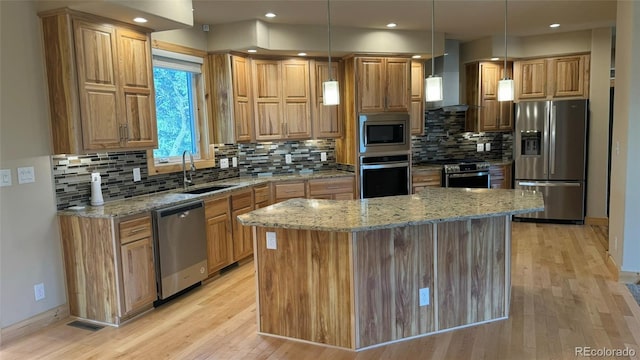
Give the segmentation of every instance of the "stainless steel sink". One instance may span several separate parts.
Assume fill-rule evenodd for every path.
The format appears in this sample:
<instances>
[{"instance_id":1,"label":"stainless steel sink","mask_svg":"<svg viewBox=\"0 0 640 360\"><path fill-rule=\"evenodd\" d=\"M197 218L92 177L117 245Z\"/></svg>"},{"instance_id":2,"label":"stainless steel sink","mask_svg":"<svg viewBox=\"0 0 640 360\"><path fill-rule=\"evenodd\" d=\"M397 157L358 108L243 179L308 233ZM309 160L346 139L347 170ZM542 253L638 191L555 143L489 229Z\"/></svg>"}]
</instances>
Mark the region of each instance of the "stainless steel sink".
<instances>
[{"instance_id":1,"label":"stainless steel sink","mask_svg":"<svg viewBox=\"0 0 640 360\"><path fill-rule=\"evenodd\" d=\"M201 194L220 190L228 188L232 186L233 185L215 185L213 186L206 187L200 188L196 188L188 190L182 191L182 193L193 194Z\"/></svg>"}]
</instances>

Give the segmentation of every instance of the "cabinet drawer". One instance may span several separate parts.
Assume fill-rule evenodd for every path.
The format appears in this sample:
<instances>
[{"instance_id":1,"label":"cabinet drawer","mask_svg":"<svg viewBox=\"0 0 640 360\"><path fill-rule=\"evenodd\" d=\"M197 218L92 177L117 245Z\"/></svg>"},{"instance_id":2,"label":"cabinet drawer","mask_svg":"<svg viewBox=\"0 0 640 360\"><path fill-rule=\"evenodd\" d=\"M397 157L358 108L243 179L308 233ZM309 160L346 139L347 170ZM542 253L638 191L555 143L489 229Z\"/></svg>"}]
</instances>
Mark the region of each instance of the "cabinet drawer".
<instances>
[{"instance_id":1,"label":"cabinet drawer","mask_svg":"<svg viewBox=\"0 0 640 360\"><path fill-rule=\"evenodd\" d=\"M228 198L227 196L219 198L213 198L205 201L205 218L208 219L225 214L227 214L229 210L229 205Z\"/></svg>"},{"instance_id":2,"label":"cabinet drawer","mask_svg":"<svg viewBox=\"0 0 640 360\"><path fill-rule=\"evenodd\" d=\"M125 244L137 240L152 236L151 216L147 215L142 217L120 222L119 227L120 244Z\"/></svg>"},{"instance_id":3,"label":"cabinet drawer","mask_svg":"<svg viewBox=\"0 0 640 360\"><path fill-rule=\"evenodd\" d=\"M441 173L438 169L433 171L416 172L412 174L412 181L414 184L418 183L422 183L437 184L439 187L441 183Z\"/></svg>"},{"instance_id":4,"label":"cabinet drawer","mask_svg":"<svg viewBox=\"0 0 640 360\"><path fill-rule=\"evenodd\" d=\"M248 207L252 207L253 201L252 197L253 193L252 189L243 191L231 195L232 210L234 210L243 208Z\"/></svg>"},{"instance_id":5,"label":"cabinet drawer","mask_svg":"<svg viewBox=\"0 0 640 360\"><path fill-rule=\"evenodd\" d=\"M300 198L306 198L305 187L305 182L288 182L286 183L276 183L274 186L275 199L277 200L281 199Z\"/></svg>"},{"instance_id":6,"label":"cabinet drawer","mask_svg":"<svg viewBox=\"0 0 640 360\"><path fill-rule=\"evenodd\" d=\"M254 192L255 204L259 203L268 202L270 198L270 193L269 186L267 185L260 185L262 186L258 186L254 187Z\"/></svg>"},{"instance_id":7,"label":"cabinet drawer","mask_svg":"<svg viewBox=\"0 0 640 360\"><path fill-rule=\"evenodd\" d=\"M354 179L351 177L347 177L343 178L324 179L310 180L308 181L309 185L309 196L313 198L320 195L332 194L347 193L352 193L354 189Z\"/></svg>"}]
</instances>

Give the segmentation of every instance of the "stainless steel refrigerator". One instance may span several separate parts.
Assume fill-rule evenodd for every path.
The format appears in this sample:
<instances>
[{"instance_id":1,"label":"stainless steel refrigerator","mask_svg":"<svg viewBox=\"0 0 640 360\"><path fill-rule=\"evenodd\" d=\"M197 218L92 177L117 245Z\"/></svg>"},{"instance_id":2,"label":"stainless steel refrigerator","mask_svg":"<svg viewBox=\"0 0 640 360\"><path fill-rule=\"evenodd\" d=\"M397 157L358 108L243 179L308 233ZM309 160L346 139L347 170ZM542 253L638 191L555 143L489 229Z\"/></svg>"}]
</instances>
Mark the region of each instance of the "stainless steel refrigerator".
<instances>
[{"instance_id":1,"label":"stainless steel refrigerator","mask_svg":"<svg viewBox=\"0 0 640 360\"><path fill-rule=\"evenodd\" d=\"M514 146L515 156L515 189L526 189L539 191L543 193L545 204L545 211L521 215L515 217L521 219L536 219L583 223L585 214L586 178L586 153L588 121L588 100L564 100L562 101L547 101L521 102L516 105L515 138Z\"/></svg>"}]
</instances>

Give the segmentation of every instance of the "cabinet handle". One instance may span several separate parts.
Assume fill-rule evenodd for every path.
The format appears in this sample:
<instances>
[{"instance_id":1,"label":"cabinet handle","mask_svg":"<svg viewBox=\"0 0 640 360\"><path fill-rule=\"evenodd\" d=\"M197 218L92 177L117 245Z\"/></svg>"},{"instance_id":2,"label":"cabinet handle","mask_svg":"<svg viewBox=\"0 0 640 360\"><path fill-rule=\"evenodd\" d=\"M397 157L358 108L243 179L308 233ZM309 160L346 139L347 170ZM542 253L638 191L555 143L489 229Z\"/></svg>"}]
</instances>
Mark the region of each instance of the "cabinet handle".
<instances>
[{"instance_id":1,"label":"cabinet handle","mask_svg":"<svg viewBox=\"0 0 640 360\"><path fill-rule=\"evenodd\" d=\"M119 127L119 137L120 143L123 143L125 141L124 138L124 125L121 124Z\"/></svg>"},{"instance_id":2,"label":"cabinet handle","mask_svg":"<svg viewBox=\"0 0 640 360\"><path fill-rule=\"evenodd\" d=\"M125 137L125 142L129 141L129 135L128 124L126 124L124 125Z\"/></svg>"},{"instance_id":3,"label":"cabinet handle","mask_svg":"<svg viewBox=\"0 0 640 360\"><path fill-rule=\"evenodd\" d=\"M133 229L129 230L129 235L132 235L146 230L146 228L135 228L137 229Z\"/></svg>"}]
</instances>

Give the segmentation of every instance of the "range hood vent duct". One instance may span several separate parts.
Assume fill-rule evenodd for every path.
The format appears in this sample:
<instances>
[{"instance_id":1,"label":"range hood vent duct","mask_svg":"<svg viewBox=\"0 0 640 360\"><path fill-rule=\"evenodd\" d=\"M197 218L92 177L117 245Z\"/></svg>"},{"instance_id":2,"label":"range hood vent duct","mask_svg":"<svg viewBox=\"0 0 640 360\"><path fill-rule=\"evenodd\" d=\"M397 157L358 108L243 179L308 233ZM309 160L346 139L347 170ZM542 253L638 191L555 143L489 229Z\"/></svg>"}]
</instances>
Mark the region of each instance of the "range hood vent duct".
<instances>
[{"instance_id":1,"label":"range hood vent duct","mask_svg":"<svg viewBox=\"0 0 640 360\"><path fill-rule=\"evenodd\" d=\"M425 110L434 110L444 108L450 111L455 111L466 110L466 105L460 104L460 75L459 77L460 46L459 41L447 39L445 42L445 54L435 58L435 74L442 74L443 80L443 100L438 102L426 102ZM425 63L425 68L431 68L431 59Z\"/></svg>"}]
</instances>

